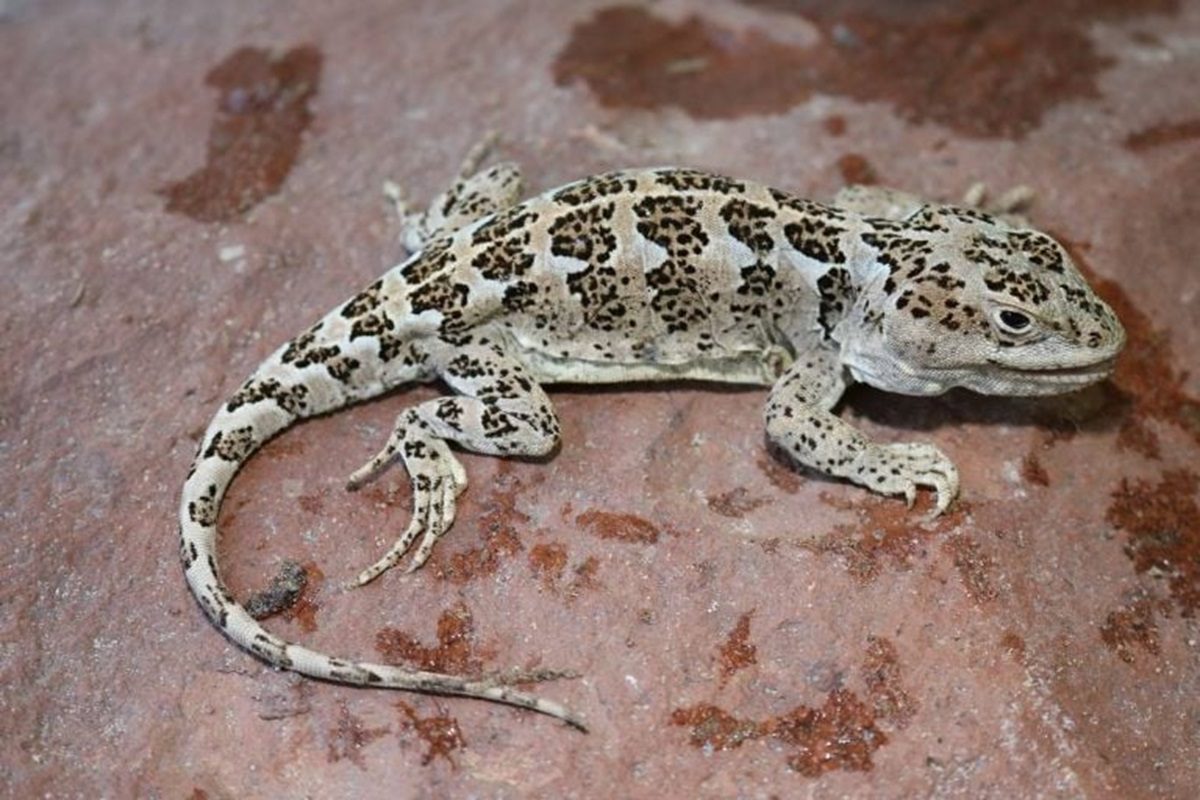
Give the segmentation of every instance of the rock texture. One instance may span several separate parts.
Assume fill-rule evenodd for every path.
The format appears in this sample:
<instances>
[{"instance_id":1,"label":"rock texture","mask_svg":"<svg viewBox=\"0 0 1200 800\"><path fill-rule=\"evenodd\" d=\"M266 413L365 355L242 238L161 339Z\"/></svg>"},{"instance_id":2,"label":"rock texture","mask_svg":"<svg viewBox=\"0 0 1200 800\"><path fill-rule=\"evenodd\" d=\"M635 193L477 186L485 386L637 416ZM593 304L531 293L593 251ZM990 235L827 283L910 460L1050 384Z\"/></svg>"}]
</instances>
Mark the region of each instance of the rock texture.
<instances>
[{"instance_id":1,"label":"rock texture","mask_svg":"<svg viewBox=\"0 0 1200 800\"><path fill-rule=\"evenodd\" d=\"M0 527L0 795L19 797L993 797L1188 798L1200 783L1200 495L1200 275L1194 267L1200 247L1200 5L1179 0L994 4L778 0L648 4L501 2L33 3L0 3ZM343 581L374 560L408 518L406 477L397 469L355 495L342 491L344 477L378 447L399 407L435 391L421 388L297 428L269 445L236 481L223 513L224 563L241 598L266 589L289 561L305 568L300 599L269 625L329 651L467 672L516 667L575 668L585 677L539 688L589 718L590 735L489 703L345 689L274 673L221 639L187 595L176 558L175 503L196 440L217 405L265 354L398 260L397 229L379 188L390 177L420 198L440 189L469 145L491 127L538 188L611 167L674 163L720 170L827 197L846 180L876 180L934 196L957 197L973 180L1037 189L1036 220L1071 246L1128 327L1132 342L1113 381L1071 397L1028 403L958 394L915 400L856 389L845 409L879 438L932 440L957 459L965 488L959 509L936 524L854 487L797 474L763 448L760 391L677 386L554 391L566 445L544 464L463 457L473 479L456 524L424 571L346 593Z\"/></svg>"}]
</instances>

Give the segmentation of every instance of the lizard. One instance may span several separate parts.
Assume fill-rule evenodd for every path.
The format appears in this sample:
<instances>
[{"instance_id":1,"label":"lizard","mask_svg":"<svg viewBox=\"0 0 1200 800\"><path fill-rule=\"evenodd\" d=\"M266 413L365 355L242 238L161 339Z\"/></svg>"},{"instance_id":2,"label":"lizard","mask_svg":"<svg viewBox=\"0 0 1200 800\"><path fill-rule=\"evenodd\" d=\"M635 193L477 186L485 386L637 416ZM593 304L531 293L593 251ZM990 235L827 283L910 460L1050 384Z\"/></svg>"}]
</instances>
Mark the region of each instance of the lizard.
<instances>
[{"instance_id":1,"label":"lizard","mask_svg":"<svg viewBox=\"0 0 1200 800\"><path fill-rule=\"evenodd\" d=\"M479 169L487 146L474 148L451 185L422 212L410 212L396 196L409 257L267 357L216 413L202 439L181 493L179 542L186 581L205 614L228 638L276 668L339 683L482 698L542 712L584 730L583 719L557 703L513 687L572 674L550 670L463 677L334 657L271 634L229 593L217 565L217 519L222 499L240 467L269 439L301 420L383 395L403 385L440 380L453 392L401 410L385 445L347 481L355 489L400 460L409 474L413 496L411 521L392 547L351 582L361 587L392 567L416 544L407 572L419 569L451 525L468 476L449 445L493 456L545 457L559 445L560 425L544 385L697 379L769 387L764 413L767 438L800 466L913 502L919 486L936 492L935 516L946 511L960 490L953 460L929 443L873 441L834 412L841 395L855 381L907 395L936 395L956 386L995 396L1065 393L1108 376L1126 336L1114 312L1093 292L1060 243L1014 216L923 200L904 192L876 187L846 187L827 205L757 183L689 168L636 168L587 177L521 201L521 172L511 161Z\"/></svg>"}]
</instances>

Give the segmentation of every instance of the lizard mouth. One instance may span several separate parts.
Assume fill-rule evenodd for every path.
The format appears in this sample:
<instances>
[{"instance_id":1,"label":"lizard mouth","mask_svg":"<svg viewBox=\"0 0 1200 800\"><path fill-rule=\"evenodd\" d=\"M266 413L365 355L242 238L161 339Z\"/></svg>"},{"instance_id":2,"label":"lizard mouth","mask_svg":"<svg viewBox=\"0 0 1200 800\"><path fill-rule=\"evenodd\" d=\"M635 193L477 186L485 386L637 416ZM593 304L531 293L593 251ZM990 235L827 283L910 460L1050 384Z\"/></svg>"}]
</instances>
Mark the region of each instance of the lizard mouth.
<instances>
[{"instance_id":1,"label":"lizard mouth","mask_svg":"<svg viewBox=\"0 0 1200 800\"><path fill-rule=\"evenodd\" d=\"M1061 367L1039 368L1034 368L1027 371L1048 376L1072 376L1094 374L1107 374L1112 372L1116 361L1115 357L1107 357L1100 360L1078 365Z\"/></svg>"},{"instance_id":2,"label":"lizard mouth","mask_svg":"<svg viewBox=\"0 0 1200 800\"><path fill-rule=\"evenodd\" d=\"M995 362L993 364L1008 373L1023 376L1033 383L1055 387L1084 386L1102 380L1112 373L1116 362L1115 356L1109 356L1099 360L1071 366L1022 368Z\"/></svg>"}]
</instances>

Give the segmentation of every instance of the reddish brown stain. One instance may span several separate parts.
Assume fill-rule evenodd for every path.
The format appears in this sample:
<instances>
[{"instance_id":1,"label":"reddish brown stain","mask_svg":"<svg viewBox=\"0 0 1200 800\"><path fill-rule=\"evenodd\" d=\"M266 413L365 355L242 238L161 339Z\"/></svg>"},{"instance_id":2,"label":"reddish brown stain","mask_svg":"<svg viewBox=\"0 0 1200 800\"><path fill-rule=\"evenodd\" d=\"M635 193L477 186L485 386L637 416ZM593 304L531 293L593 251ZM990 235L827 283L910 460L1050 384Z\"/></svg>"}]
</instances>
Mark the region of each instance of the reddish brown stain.
<instances>
[{"instance_id":1,"label":"reddish brown stain","mask_svg":"<svg viewBox=\"0 0 1200 800\"><path fill-rule=\"evenodd\" d=\"M1023 458L1021 469L1021 475L1026 482L1036 485L1045 487L1050 485L1050 479L1036 452L1030 452Z\"/></svg>"},{"instance_id":2,"label":"reddish brown stain","mask_svg":"<svg viewBox=\"0 0 1200 800\"><path fill-rule=\"evenodd\" d=\"M297 498L297 503L301 509L307 513L314 514L320 514L323 510L323 498L319 492L314 494L302 495Z\"/></svg>"},{"instance_id":3,"label":"reddish brown stain","mask_svg":"<svg viewBox=\"0 0 1200 800\"><path fill-rule=\"evenodd\" d=\"M924 522L925 516L933 505L928 493L923 493L914 509L908 509L904 503L894 499L869 497L854 503L839 502L822 492L821 501L838 508L855 511L859 519L856 523L839 525L831 532L817 539L802 543L804 548L818 554L833 554L842 558L849 573L861 582L870 582L880 575L885 563L902 570L909 569L914 558L925 555L929 540L954 526L964 510L963 502L957 503L955 510L941 516L932 522Z\"/></svg>"},{"instance_id":4,"label":"reddish brown stain","mask_svg":"<svg viewBox=\"0 0 1200 800\"><path fill-rule=\"evenodd\" d=\"M753 612L748 612L741 615L738 622L731 631L726 640L718 650L718 662L720 669L720 685L724 686L732 675L757 663L757 651L755 646L749 642L750 624Z\"/></svg>"},{"instance_id":5,"label":"reddish brown stain","mask_svg":"<svg viewBox=\"0 0 1200 800\"><path fill-rule=\"evenodd\" d=\"M195 788L192 793L189 797L189 800L208 800L208 796L206 792L199 788Z\"/></svg>"},{"instance_id":6,"label":"reddish brown stain","mask_svg":"<svg viewBox=\"0 0 1200 800\"><path fill-rule=\"evenodd\" d=\"M821 707L798 706L789 712L760 721L741 720L710 702L674 710L670 721L675 725L689 728L689 741L694 747L718 750L735 749L754 739L769 738L782 743L789 752L787 762L791 768L808 777L815 777L832 770L866 771L872 768L871 754L889 740L877 723L888 721L898 729L906 726L918 709L916 702L902 689L896 650L889 640L870 636L861 672L870 702L865 702L854 692L839 687L830 691Z\"/></svg>"},{"instance_id":7,"label":"reddish brown stain","mask_svg":"<svg viewBox=\"0 0 1200 800\"><path fill-rule=\"evenodd\" d=\"M897 729L903 729L908 725L919 709L919 703L901 687L901 671L896 647L892 642L881 637L869 636L868 649L861 668L861 673L875 717L890 721Z\"/></svg>"},{"instance_id":8,"label":"reddish brown stain","mask_svg":"<svg viewBox=\"0 0 1200 800\"><path fill-rule=\"evenodd\" d=\"M436 758L443 758L453 767L458 767L452 757L452 752L466 748L466 742L456 719L447 715L443 712L431 717L420 717L412 707L403 701L397 701L396 706L402 714L402 729L412 729L428 748L421 761L422 765L428 765Z\"/></svg>"},{"instance_id":9,"label":"reddish brown stain","mask_svg":"<svg viewBox=\"0 0 1200 800\"><path fill-rule=\"evenodd\" d=\"M996 562L982 548L974 538L965 534L956 534L947 539L942 545L942 549L951 556L967 594L975 603L985 603L995 600L998 596L998 591L995 587L991 576Z\"/></svg>"},{"instance_id":10,"label":"reddish brown stain","mask_svg":"<svg viewBox=\"0 0 1200 800\"><path fill-rule=\"evenodd\" d=\"M444 556L436 548L432 560L433 572L438 578L462 585L473 579L495 575L503 561L524 549L517 531L530 523L530 518L515 507L525 487L525 483L510 462L501 462L477 520L484 540L484 545Z\"/></svg>"},{"instance_id":11,"label":"reddish brown stain","mask_svg":"<svg viewBox=\"0 0 1200 800\"><path fill-rule=\"evenodd\" d=\"M674 104L698 118L725 118L781 112L807 99L813 91L871 101L890 101L901 116L914 123L932 121L976 137L1019 137L1037 127L1045 113L1062 102L1099 96L1095 78L1114 61L1099 53L1089 37L1088 29L1098 21L1117 21L1150 13L1176 13L1179 0L1068 0L1050 5L972 0L927 3L795 0L742 0L746 4L801 14L819 30L820 41L811 48L782 44L758 29L734 30L693 15L676 24L637 6L617 6L604 9L576 26L553 66L557 85L584 80L602 104L612 107L657 108Z\"/></svg>"},{"instance_id":12,"label":"reddish brown stain","mask_svg":"<svg viewBox=\"0 0 1200 800\"><path fill-rule=\"evenodd\" d=\"M1194 118L1174 123L1165 123L1149 127L1128 136L1124 141L1125 147L1134 152L1139 152L1196 138L1200 138L1200 118Z\"/></svg>"},{"instance_id":13,"label":"reddish brown stain","mask_svg":"<svg viewBox=\"0 0 1200 800\"><path fill-rule=\"evenodd\" d=\"M575 576L567 588L568 597L574 598L586 590L595 590L602 586L598 578L600 562L595 556L590 556L574 569Z\"/></svg>"},{"instance_id":14,"label":"reddish brown stain","mask_svg":"<svg viewBox=\"0 0 1200 800\"><path fill-rule=\"evenodd\" d=\"M360 718L350 712L345 702L338 702L339 709L336 724L328 733L327 761L333 763L347 758L361 768L365 768L361 751L366 745L388 733L388 727L366 728Z\"/></svg>"},{"instance_id":15,"label":"reddish brown stain","mask_svg":"<svg viewBox=\"0 0 1200 800\"><path fill-rule=\"evenodd\" d=\"M1200 481L1196 473L1188 469L1166 471L1158 483L1141 480L1123 479L1113 495L1106 517L1109 522L1126 533L1127 539L1124 550L1138 573L1161 574L1166 578L1170 595L1184 617L1193 617L1200 606L1200 510L1195 497Z\"/></svg>"},{"instance_id":16,"label":"reddish brown stain","mask_svg":"<svg viewBox=\"0 0 1200 800\"><path fill-rule=\"evenodd\" d=\"M460 603L453 608L442 613L439 617L437 628L437 645L425 646L407 633L394 628L384 628L377 633L375 647L386 663L414 667L424 670L459 675L475 675L482 671L482 659L475 653L473 617L465 604Z\"/></svg>"},{"instance_id":17,"label":"reddish brown stain","mask_svg":"<svg viewBox=\"0 0 1200 800\"><path fill-rule=\"evenodd\" d=\"M1127 604L1108 614L1105 623L1100 629L1100 636L1103 642L1122 660L1132 665L1136 659L1134 647L1138 647L1151 655L1157 656L1160 652L1159 634L1155 616L1156 608L1161 609L1164 604L1162 601L1156 602L1143 592Z\"/></svg>"},{"instance_id":18,"label":"reddish brown stain","mask_svg":"<svg viewBox=\"0 0 1200 800\"><path fill-rule=\"evenodd\" d=\"M534 574L540 578L544 587L549 590L554 590L566 567L568 558L566 547L560 543L547 543L534 546L529 552L529 562Z\"/></svg>"},{"instance_id":19,"label":"reddish brown stain","mask_svg":"<svg viewBox=\"0 0 1200 800\"><path fill-rule=\"evenodd\" d=\"M806 777L815 777L833 770L866 771L873 767L871 756L875 750L887 743L888 737L877 727L874 713L853 693L839 688L830 693L822 707L815 708L798 707L788 714L769 723L769 733L795 750L788 758L788 765Z\"/></svg>"},{"instance_id":20,"label":"reddish brown stain","mask_svg":"<svg viewBox=\"0 0 1200 800\"><path fill-rule=\"evenodd\" d=\"M1118 283L1098 276L1083 257L1087 246L1058 237L1098 294L1113 308L1126 330L1128 343L1118 359L1111 383L1117 390L1110 399L1112 407L1126 407L1117 445L1151 458L1160 458L1158 436L1145 424L1148 418L1178 426L1200 445L1200 399L1183 390L1187 373L1174 367L1175 354L1168 335L1139 308Z\"/></svg>"},{"instance_id":21,"label":"reddish brown stain","mask_svg":"<svg viewBox=\"0 0 1200 800\"><path fill-rule=\"evenodd\" d=\"M854 153L847 153L840 157L836 163L843 180L846 184L871 185L879 183L878 175L875 169L864 156Z\"/></svg>"},{"instance_id":22,"label":"reddish brown stain","mask_svg":"<svg viewBox=\"0 0 1200 800\"><path fill-rule=\"evenodd\" d=\"M756 460L756 465L772 485L788 494L796 494L804 484L804 478L794 469L777 459L768 450L762 449Z\"/></svg>"},{"instance_id":23,"label":"reddish brown stain","mask_svg":"<svg viewBox=\"0 0 1200 800\"><path fill-rule=\"evenodd\" d=\"M592 509L582 513L574 521L594 535L604 539L613 539L627 543L652 544L658 542L659 530L650 522L640 517L630 514L619 514Z\"/></svg>"},{"instance_id":24,"label":"reddish brown stain","mask_svg":"<svg viewBox=\"0 0 1200 800\"><path fill-rule=\"evenodd\" d=\"M772 502L768 499L751 497L746 487L739 487L719 495L708 495L706 499L709 509L720 515L732 518L743 518L746 514Z\"/></svg>"},{"instance_id":25,"label":"reddish brown stain","mask_svg":"<svg viewBox=\"0 0 1200 800\"><path fill-rule=\"evenodd\" d=\"M1026 644L1024 640L1020 635L1013 631L1006 631L1002 636L1000 642L1002 649L1009 653L1018 664L1025 664Z\"/></svg>"},{"instance_id":26,"label":"reddish brown stain","mask_svg":"<svg viewBox=\"0 0 1200 800\"><path fill-rule=\"evenodd\" d=\"M759 722L740 720L710 703L674 710L671 723L691 728L689 738L693 746L724 750L736 748L750 740L767 737L777 739L791 750L786 761L791 768L808 777L815 777L832 770L866 771L872 768L871 754L889 740L877 727L871 710L852 692L840 689L831 691L821 708L798 706L788 713Z\"/></svg>"},{"instance_id":27,"label":"reddish brown stain","mask_svg":"<svg viewBox=\"0 0 1200 800\"><path fill-rule=\"evenodd\" d=\"M675 709L672 713L671 720L674 725L690 727L689 740L694 747L708 747L718 751L739 748L744 742L763 737L762 724L751 721L739 720L718 707L710 704L699 704L691 707Z\"/></svg>"},{"instance_id":28,"label":"reddish brown stain","mask_svg":"<svg viewBox=\"0 0 1200 800\"><path fill-rule=\"evenodd\" d=\"M771 537L771 538L759 540L755 540L755 543L759 545L764 552L770 555L775 555L778 551L781 544L781 539L778 537Z\"/></svg>"},{"instance_id":29,"label":"reddish brown stain","mask_svg":"<svg viewBox=\"0 0 1200 800\"><path fill-rule=\"evenodd\" d=\"M237 219L267 197L277 192L296 162L304 132L314 119L307 105L318 89L323 57L313 45L301 45L275 58L268 50L246 47L235 51L206 75L205 84L220 90L215 118L209 135L205 167L159 191L167 199L167 211L186 215L200 222L227 222Z\"/></svg>"},{"instance_id":30,"label":"reddish brown stain","mask_svg":"<svg viewBox=\"0 0 1200 800\"><path fill-rule=\"evenodd\" d=\"M594 557L589 557L572 569L573 578L564 586L562 582L570 559L566 547L560 543L552 542L537 545L530 549L529 562L534 575L540 578L543 588L552 592L562 591L568 601L572 600L585 590L595 589L600 585L596 578L599 568L599 561Z\"/></svg>"},{"instance_id":31,"label":"reddish brown stain","mask_svg":"<svg viewBox=\"0 0 1200 800\"><path fill-rule=\"evenodd\" d=\"M822 120L822 125L827 134L833 137L839 137L845 134L847 128L847 124L845 118L839 115L832 115Z\"/></svg>"}]
</instances>

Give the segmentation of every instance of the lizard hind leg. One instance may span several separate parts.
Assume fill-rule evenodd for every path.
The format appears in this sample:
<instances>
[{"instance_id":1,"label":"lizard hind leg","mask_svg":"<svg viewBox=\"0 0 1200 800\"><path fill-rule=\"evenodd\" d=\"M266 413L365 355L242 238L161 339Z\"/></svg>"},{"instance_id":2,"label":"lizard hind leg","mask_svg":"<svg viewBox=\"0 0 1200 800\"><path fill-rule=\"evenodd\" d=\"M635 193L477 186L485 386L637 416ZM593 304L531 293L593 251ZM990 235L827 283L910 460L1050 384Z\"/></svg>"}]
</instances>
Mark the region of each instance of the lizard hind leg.
<instances>
[{"instance_id":1,"label":"lizard hind leg","mask_svg":"<svg viewBox=\"0 0 1200 800\"><path fill-rule=\"evenodd\" d=\"M560 427L548 397L518 358L509 354L500 339L478 334L453 344L436 340L428 346L430 364L447 385L459 395L429 400L401 413L385 447L350 477L349 488L355 488L383 471L397 456L405 463L413 488L413 511L409 525L385 555L358 575L352 585L364 585L398 563L419 535L422 539L407 571L411 572L423 566L439 538L451 527L457 511L457 497L467 486L467 474L448 446L449 441L473 452L491 455L540 456L548 453L557 445Z\"/></svg>"}]
</instances>

